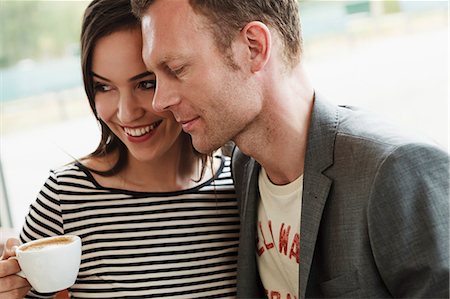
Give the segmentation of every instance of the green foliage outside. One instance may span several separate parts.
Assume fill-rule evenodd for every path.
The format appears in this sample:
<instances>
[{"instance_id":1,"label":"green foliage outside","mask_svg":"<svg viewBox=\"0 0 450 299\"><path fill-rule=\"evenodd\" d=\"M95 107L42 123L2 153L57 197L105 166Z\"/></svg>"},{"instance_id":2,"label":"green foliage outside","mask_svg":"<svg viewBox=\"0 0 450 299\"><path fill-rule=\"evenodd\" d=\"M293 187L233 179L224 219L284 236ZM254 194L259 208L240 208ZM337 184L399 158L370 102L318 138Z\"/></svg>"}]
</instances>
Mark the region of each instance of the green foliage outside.
<instances>
[{"instance_id":1,"label":"green foliage outside","mask_svg":"<svg viewBox=\"0 0 450 299\"><path fill-rule=\"evenodd\" d=\"M401 11L401 9L399 1L386 1L383 3L384 7L384 11L386 14L397 13Z\"/></svg>"},{"instance_id":2,"label":"green foliage outside","mask_svg":"<svg viewBox=\"0 0 450 299\"><path fill-rule=\"evenodd\" d=\"M70 49L67 45L73 45L74 48L78 48L81 23L83 12L89 1L36 1L0 0L0 68L8 67L23 59L31 58L37 60L47 57L61 56L75 49Z\"/></svg>"}]
</instances>

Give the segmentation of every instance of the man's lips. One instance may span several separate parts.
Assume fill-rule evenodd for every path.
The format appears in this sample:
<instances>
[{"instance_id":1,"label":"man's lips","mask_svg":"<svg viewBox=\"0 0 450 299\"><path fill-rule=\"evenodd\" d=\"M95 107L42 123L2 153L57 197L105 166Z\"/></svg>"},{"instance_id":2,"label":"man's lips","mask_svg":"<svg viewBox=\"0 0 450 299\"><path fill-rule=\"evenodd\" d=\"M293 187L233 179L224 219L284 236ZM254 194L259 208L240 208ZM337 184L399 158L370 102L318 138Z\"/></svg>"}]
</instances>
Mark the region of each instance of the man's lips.
<instances>
[{"instance_id":1,"label":"man's lips","mask_svg":"<svg viewBox=\"0 0 450 299\"><path fill-rule=\"evenodd\" d=\"M188 120L180 120L179 122L181 123L182 129L186 132L191 131L193 127L197 121L200 117L196 117Z\"/></svg>"}]
</instances>

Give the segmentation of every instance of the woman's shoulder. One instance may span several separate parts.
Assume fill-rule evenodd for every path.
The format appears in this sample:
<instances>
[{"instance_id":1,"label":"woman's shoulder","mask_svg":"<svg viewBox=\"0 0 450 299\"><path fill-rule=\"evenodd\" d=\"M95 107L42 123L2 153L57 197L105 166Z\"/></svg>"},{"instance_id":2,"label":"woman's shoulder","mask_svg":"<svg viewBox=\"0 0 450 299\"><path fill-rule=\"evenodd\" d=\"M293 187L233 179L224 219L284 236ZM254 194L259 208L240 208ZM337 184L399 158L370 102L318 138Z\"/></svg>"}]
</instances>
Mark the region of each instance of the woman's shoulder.
<instances>
[{"instance_id":1,"label":"woman's shoulder","mask_svg":"<svg viewBox=\"0 0 450 299\"><path fill-rule=\"evenodd\" d=\"M202 191L207 191L212 190L215 192L226 192L234 190L234 186L231 174L231 161L230 157L219 154L215 154L214 159L213 166L215 166L214 173L213 177L209 178L205 183L201 184L199 190Z\"/></svg>"},{"instance_id":2,"label":"woman's shoulder","mask_svg":"<svg viewBox=\"0 0 450 299\"><path fill-rule=\"evenodd\" d=\"M212 180L217 179L220 177L226 176L230 171L231 160L229 156L224 155L219 152L217 152L212 155L211 160L208 160L207 165L208 163L205 173L210 175L204 180L208 181Z\"/></svg>"},{"instance_id":3,"label":"woman's shoulder","mask_svg":"<svg viewBox=\"0 0 450 299\"><path fill-rule=\"evenodd\" d=\"M83 172L80 166L81 166L79 161L74 161L67 164L54 168L50 170L51 175L54 176L59 177L73 174L75 173L82 174Z\"/></svg>"},{"instance_id":4,"label":"woman's shoulder","mask_svg":"<svg viewBox=\"0 0 450 299\"><path fill-rule=\"evenodd\" d=\"M220 163L219 172L222 173L230 173L231 171L231 157L227 155L216 155L215 157L221 161Z\"/></svg>"},{"instance_id":5,"label":"woman's shoulder","mask_svg":"<svg viewBox=\"0 0 450 299\"><path fill-rule=\"evenodd\" d=\"M84 165L84 162L77 160L56 168L50 170L49 177L47 183L50 183L58 185L70 185L77 184L92 188L95 186L92 177L89 172L88 168Z\"/></svg>"},{"instance_id":6,"label":"woman's shoulder","mask_svg":"<svg viewBox=\"0 0 450 299\"><path fill-rule=\"evenodd\" d=\"M115 157L109 157L103 156L105 157L87 157L79 160L78 163L79 165L83 166L88 169L94 169L97 171L108 171L113 165L114 164L110 161L115 161Z\"/></svg>"}]
</instances>

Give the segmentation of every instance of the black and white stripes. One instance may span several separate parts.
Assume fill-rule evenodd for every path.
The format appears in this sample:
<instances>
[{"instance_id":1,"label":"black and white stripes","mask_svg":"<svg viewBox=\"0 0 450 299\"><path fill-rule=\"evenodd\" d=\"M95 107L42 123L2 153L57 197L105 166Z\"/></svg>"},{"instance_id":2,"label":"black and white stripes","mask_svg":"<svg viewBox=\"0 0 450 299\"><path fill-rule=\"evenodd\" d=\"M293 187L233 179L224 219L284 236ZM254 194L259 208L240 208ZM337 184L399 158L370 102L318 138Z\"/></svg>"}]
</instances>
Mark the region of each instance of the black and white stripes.
<instances>
[{"instance_id":1,"label":"black and white stripes","mask_svg":"<svg viewBox=\"0 0 450 299\"><path fill-rule=\"evenodd\" d=\"M239 220L234 189L231 177L229 159L223 159L218 173L214 179L192 189L167 193L146 193L104 188L98 185L86 169L77 163L52 172L31 208L21 235L22 242L57 234L74 234L82 237L83 247L82 261L77 283L70 289L74 298L235 298L236 267L239 226Z\"/></svg>"}]
</instances>

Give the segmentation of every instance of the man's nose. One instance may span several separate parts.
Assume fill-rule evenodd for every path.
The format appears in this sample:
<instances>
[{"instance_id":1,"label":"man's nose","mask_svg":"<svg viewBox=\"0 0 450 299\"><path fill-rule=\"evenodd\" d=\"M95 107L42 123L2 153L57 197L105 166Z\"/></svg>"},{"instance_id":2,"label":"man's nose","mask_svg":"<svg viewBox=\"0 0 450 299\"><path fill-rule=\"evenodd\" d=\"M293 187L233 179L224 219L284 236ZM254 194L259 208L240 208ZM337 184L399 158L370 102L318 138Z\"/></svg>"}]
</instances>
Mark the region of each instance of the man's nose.
<instances>
[{"instance_id":1,"label":"man's nose","mask_svg":"<svg viewBox=\"0 0 450 299\"><path fill-rule=\"evenodd\" d=\"M154 110L158 112L163 112L169 110L173 106L179 104L181 98L179 93L175 86L169 82L165 82L162 80L158 80L157 86L155 92L153 99L152 105Z\"/></svg>"}]
</instances>

